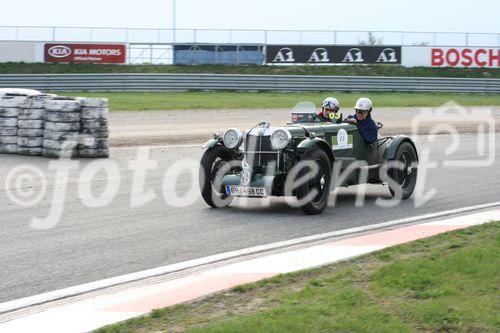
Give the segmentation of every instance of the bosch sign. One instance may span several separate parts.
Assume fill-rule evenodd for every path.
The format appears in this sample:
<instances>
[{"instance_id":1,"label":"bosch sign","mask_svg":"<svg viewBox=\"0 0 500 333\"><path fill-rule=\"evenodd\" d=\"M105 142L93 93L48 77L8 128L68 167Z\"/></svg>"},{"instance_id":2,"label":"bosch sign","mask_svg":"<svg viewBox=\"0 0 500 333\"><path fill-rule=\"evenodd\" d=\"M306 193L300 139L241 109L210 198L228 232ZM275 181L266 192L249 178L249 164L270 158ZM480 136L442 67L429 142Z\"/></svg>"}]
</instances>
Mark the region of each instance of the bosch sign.
<instances>
[{"instance_id":1,"label":"bosch sign","mask_svg":"<svg viewBox=\"0 0 500 333\"><path fill-rule=\"evenodd\" d=\"M425 67L444 67L487 68L500 68L500 48L496 47L433 47L411 46L402 47L403 56L402 61L402 65L406 67L422 66Z\"/></svg>"},{"instance_id":2,"label":"bosch sign","mask_svg":"<svg viewBox=\"0 0 500 333\"><path fill-rule=\"evenodd\" d=\"M431 66L462 67L500 67L500 49L496 48L495 49L491 48L490 49L484 48L432 48L431 53Z\"/></svg>"},{"instance_id":3,"label":"bosch sign","mask_svg":"<svg viewBox=\"0 0 500 333\"><path fill-rule=\"evenodd\" d=\"M124 44L45 44L45 48L44 56L45 62L55 62L78 63L106 63L123 64L126 60L126 48Z\"/></svg>"},{"instance_id":4,"label":"bosch sign","mask_svg":"<svg viewBox=\"0 0 500 333\"><path fill-rule=\"evenodd\" d=\"M299 63L318 64L338 63L351 64L401 64L401 46L362 46L358 45L348 46L332 46L310 45L268 45L266 48L266 62L273 64L295 64Z\"/></svg>"}]
</instances>

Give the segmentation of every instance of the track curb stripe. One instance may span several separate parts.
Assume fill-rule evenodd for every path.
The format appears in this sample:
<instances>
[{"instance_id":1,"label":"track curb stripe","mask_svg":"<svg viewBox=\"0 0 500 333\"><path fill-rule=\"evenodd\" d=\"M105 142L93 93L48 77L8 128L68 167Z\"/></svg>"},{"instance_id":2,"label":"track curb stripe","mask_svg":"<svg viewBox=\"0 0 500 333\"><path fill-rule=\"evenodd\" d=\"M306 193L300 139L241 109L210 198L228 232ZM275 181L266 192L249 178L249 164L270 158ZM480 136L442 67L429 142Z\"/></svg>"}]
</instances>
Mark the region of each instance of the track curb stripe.
<instances>
[{"instance_id":1,"label":"track curb stripe","mask_svg":"<svg viewBox=\"0 0 500 333\"><path fill-rule=\"evenodd\" d=\"M439 218L455 214L462 214L467 212L500 206L500 201L445 211L406 218L360 227L352 228L289 240L215 255L137 272L106 279L45 293L16 300L5 302L0 304L0 314L36 305L79 295L93 291L148 278L182 271L229 260L289 247L357 233L364 232L402 225L426 220Z\"/></svg>"},{"instance_id":2,"label":"track curb stripe","mask_svg":"<svg viewBox=\"0 0 500 333\"><path fill-rule=\"evenodd\" d=\"M254 282L275 275L319 266L354 257L399 244L436 235L445 232L500 219L500 209L491 209L483 212L394 228L395 225L404 223L394 221L378 224L378 230L392 226L391 230L383 230L372 233L328 242L297 249L290 249L284 252L269 254L223 265L219 267L211 268L154 284L134 286L120 291L91 297L84 297L64 305L49 307L39 312L20 315L0 324L0 332L15 332L31 330L70 331L85 332L109 324L146 313L154 309L188 301L244 283ZM5 309L16 305L21 305L26 299L0 304L0 309ZM460 210L448 211L447 215L460 213L472 209L468 207ZM474 207L486 208L500 205L499 202ZM417 217L404 220L409 223ZM423 220L431 219L428 214ZM311 242L311 237L305 237Z\"/></svg>"}]
</instances>

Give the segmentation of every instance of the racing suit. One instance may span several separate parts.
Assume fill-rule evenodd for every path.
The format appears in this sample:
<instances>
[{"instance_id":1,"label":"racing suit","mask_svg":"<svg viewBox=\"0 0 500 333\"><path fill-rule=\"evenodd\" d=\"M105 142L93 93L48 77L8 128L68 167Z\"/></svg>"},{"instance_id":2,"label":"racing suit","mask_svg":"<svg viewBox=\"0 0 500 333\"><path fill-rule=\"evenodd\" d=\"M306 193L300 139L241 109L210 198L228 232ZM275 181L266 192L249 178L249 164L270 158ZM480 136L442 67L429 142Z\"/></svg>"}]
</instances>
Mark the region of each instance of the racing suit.
<instances>
[{"instance_id":1,"label":"racing suit","mask_svg":"<svg viewBox=\"0 0 500 333\"><path fill-rule=\"evenodd\" d=\"M367 119L363 120L358 120L356 116L355 115L351 115L346 118L347 119L356 119L357 122L356 125L360 134L366 143L371 144L375 142L376 142L378 135L378 129L379 129L377 125L371 117L371 115L368 115Z\"/></svg>"}]
</instances>

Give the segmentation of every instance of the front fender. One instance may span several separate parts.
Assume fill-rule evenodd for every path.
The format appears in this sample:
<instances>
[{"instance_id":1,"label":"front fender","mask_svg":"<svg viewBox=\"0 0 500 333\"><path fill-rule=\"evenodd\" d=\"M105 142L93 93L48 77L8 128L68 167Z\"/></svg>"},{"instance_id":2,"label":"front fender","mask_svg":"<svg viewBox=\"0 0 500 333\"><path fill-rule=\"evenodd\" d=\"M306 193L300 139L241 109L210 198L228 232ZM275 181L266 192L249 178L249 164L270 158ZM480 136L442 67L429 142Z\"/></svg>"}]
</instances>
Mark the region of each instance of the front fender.
<instances>
[{"instance_id":1,"label":"front fender","mask_svg":"<svg viewBox=\"0 0 500 333\"><path fill-rule=\"evenodd\" d=\"M300 151L301 150L305 151L314 147L317 147L325 151L325 152L328 156L332 165L333 165L335 158L333 152L331 148L326 141L320 138L316 137L313 138L307 138L300 142L297 147Z\"/></svg>"},{"instance_id":2,"label":"front fender","mask_svg":"<svg viewBox=\"0 0 500 333\"><path fill-rule=\"evenodd\" d=\"M417 161L418 159L418 154L415 143L413 142L411 138L405 135L398 135L390 142L384 153L384 160L393 160L395 157L398 147L404 142L409 142L414 148L417 155Z\"/></svg>"},{"instance_id":3,"label":"front fender","mask_svg":"<svg viewBox=\"0 0 500 333\"><path fill-rule=\"evenodd\" d=\"M214 147L219 144L222 144L222 139L218 137L214 137L206 142L202 147L202 149L210 149Z\"/></svg>"}]
</instances>

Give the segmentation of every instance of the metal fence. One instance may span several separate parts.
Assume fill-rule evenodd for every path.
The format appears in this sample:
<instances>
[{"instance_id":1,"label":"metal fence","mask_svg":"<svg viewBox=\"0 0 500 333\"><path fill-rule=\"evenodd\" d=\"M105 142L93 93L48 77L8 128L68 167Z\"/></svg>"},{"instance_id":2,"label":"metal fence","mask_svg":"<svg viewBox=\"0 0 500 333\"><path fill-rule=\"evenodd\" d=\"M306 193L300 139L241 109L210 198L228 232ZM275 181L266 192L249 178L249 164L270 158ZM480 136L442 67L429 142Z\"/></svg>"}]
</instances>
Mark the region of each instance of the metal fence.
<instances>
[{"instance_id":1,"label":"metal fence","mask_svg":"<svg viewBox=\"0 0 500 333\"><path fill-rule=\"evenodd\" d=\"M385 31L352 31L330 30L256 30L234 29L161 29L120 28L98 27L57 27L35 26L0 26L0 41L44 41L101 42L117 42L143 44L203 43L226 44L364 44L375 45L379 44L408 46L417 45L440 46L478 46L487 47L500 46L500 33L437 32Z\"/></svg>"},{"instance_id":2,"label":"metal fence","mask_svg":"<svg viewBox=\"0 0 500 333\"><path fill-rule=\"evenodd\" d=\"M209 46L214 49L212 61L200 61L204 59L192 59L191 63L189 59L185 59L180 55L174 56L175 49L173 45L169 44L146 44L128 43L127 64L137 65L142 64L168 64L166 65L174 64L174 58L177 59L177 64L192 65L211 63L216 64L224 64L221 58L226 56L225 50L220 50L220 45L197 45L200 46ZM233 44L231 45L234 49L236 59L233 61L226 62L226 64L232 64L236 65L241 64L261 64L265 62L264 51L264 45L251 45L257 49L256 54L260 54L261 59L255 60L251 62L244 60L248 60L248 54L246 47L250 45L237 45ZM185 44L175 44L178 46Z\"/></svg>"},{"instance_id":3,"label":"metal fence","mask_svg":"<svg viewBox=\"0 0 500 333\"><path fill-rule=\"evenodd\" d=\"M173 64L174 54L173 45L167 44L141 44L131 43L128 45L127 60L127 64Z\"/></svg>"},{"instance_id":4,"label":"metal fence","mask_svg":"<svg viewBox=\"0 0 500 333\"><path fill-rule=\"evenodd\" d=\"M124 91L137 92L144 91L148 92L157 91L273 91L344 91L349 92L372 91L416 92L453 92L500 93L500 79L464 78L406 77L362 77L340 76L306 76L278 75L235 75L213 74L71 74L7 75L0 75L0 88L10 87L39 89L45 91Z\"/></svg>"}]
</instances>

